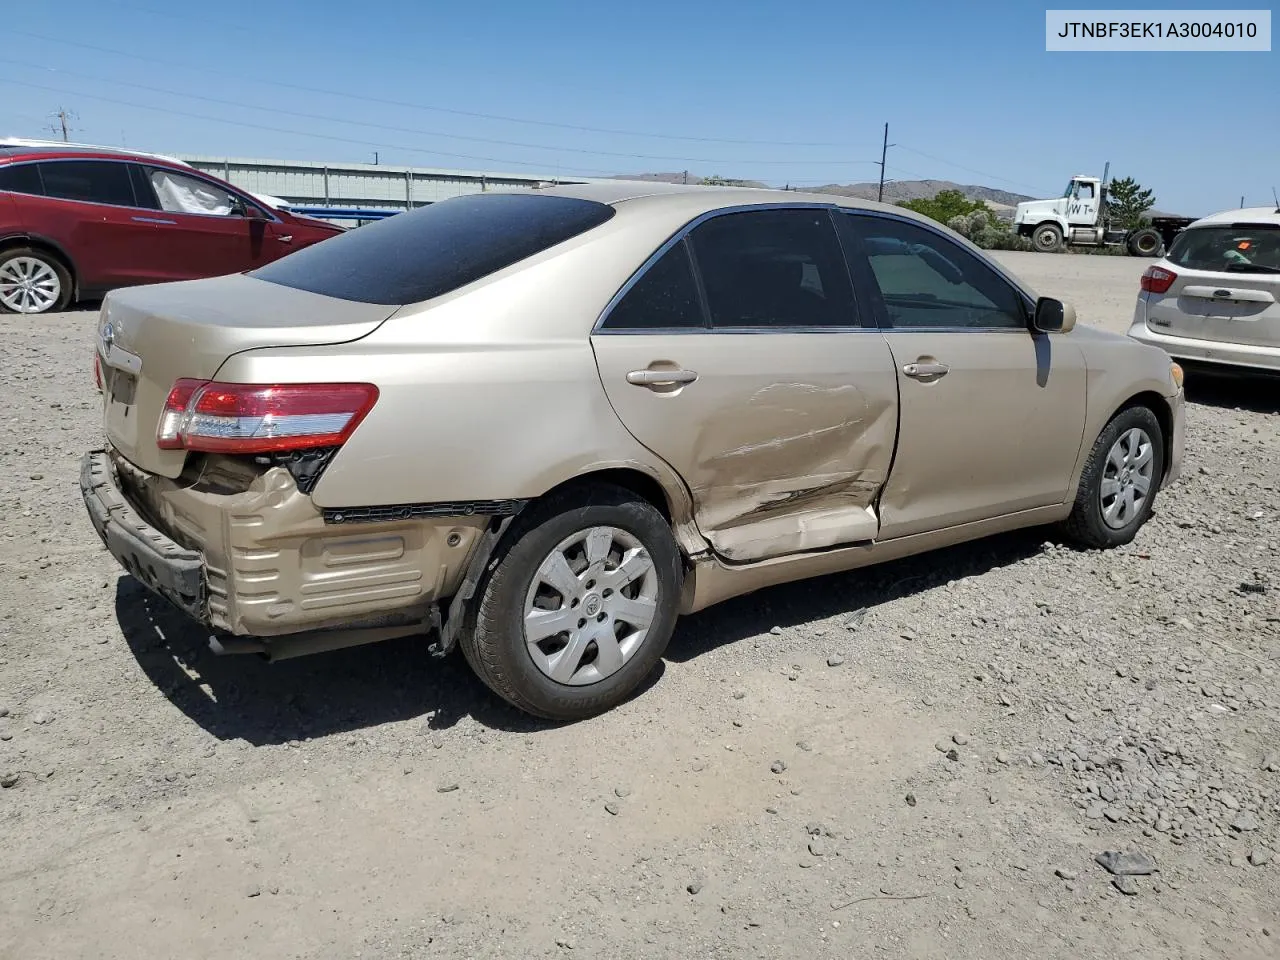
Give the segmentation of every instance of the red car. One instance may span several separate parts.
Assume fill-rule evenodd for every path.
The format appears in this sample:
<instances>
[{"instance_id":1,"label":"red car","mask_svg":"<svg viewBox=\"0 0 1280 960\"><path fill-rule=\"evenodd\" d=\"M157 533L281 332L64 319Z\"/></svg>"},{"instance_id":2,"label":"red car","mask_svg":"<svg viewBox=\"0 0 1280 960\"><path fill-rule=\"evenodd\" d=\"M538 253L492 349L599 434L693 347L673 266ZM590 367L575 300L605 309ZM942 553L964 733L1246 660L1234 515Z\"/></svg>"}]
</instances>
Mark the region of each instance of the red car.
<instances>
[{"instance_id":1,"label":"red car","mask_svg":"<svg viewBox=\"0 0 1280 960\"><path fill-rule=\"evenodd\" d=\"M220 180L184 165L142 155L87 148L50 148L0 145L0 311L33 314L64 309L72 300L93 299L116 287L224 275L249 270L341 232L343 228L274 208Z\"/></svg>"}]
</instances>

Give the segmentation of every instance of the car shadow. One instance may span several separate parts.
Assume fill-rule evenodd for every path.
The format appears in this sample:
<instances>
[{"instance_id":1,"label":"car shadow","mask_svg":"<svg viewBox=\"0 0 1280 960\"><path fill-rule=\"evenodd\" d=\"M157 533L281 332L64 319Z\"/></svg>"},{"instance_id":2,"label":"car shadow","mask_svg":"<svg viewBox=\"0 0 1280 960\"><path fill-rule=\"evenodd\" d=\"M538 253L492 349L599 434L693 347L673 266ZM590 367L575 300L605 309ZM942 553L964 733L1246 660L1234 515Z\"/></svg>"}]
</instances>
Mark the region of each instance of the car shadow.
<instances>
[{"instance_id":1,"label":"car shadow","mask_svg":"<svg viewBox=\"0 0 1280 960\"><path fill-rule=\"evenodd\" d=\"M115 612L123 637L144 673L179 711L220 740L242 739L253 745L279 744L350 732L389 723L421 719L423 734L447 730L468 716L487 728L509 732L539 732L562 725L536 719L506 704L476 678L458 652L442 660L429 656L425 637L411 637L273 663L252 655L219 656L207 646L210 631L148 591L127 574L116 583ZM680 620L665 659L681 664L726 644L767 633L774 626L791 626L866 609L1016 562L1039 551L1047 535L1043 529L1003 535L857 571L765 589ZM660 680L666 664L660 663L633 696L638 697Z\"/></svg>"},{"instance_id":2,"label":"car shadow","mask_svg":"<svg viewBox=\"0 0 1280 960\"><path fill-rule=\"evenodd\" d=\"M203 729L221 740L242 739L253 745L279 744L354 731L386 723L422 719L424 733L449 729L467 715L488 728L511 732L550 730L562 724L536 719L508 705L476 679L459 652L441 660L428 655L426 637L408 637L273 663L254 655L217 655L208 649L209 630L151 593L132 577L124 574L117 582L115 612L123 637L143 672L172 704ZM661 678L661 664L634 695L639 696Z\"/></svg>"},{"instance_id":3,"label":"car shadow","mask_svg":"<svg viewBox=\"0 0 1280 960\"><path fill-rule=\"evenodd\" d=\"M1200 405L1270 414L1280 413L1280 377L1233 372L1222 372L1194 367L1187 367L1185 386L1187 401Z\"/></svg>"},{"instance_id":4,"label":"car shadow","mask_svg":"<svg viewBox=\"0 0 1280 960\"><path fill-rule=\"evenodd\" d=\"M1047 539L1053 540L1053 532L1045 528L1033 528L1000 535L865 568L776 586L724 602L682 619L666 655L670 661L686 662L721 646L766 634L775 626L784 628L845 615L852 617L898 599L940 587L951 581L981 574L1016 563L1041 551Z\"/></svg>"}]
</instances>

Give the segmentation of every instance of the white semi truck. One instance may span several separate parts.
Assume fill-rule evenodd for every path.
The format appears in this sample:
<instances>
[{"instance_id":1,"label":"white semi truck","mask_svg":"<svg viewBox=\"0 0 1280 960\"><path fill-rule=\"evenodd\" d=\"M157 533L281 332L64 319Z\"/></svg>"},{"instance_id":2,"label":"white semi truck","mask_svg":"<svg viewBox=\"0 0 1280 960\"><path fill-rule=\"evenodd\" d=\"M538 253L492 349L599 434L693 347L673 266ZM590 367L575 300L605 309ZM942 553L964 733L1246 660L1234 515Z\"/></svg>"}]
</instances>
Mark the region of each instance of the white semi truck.
<instances>
[{"instance_id":1,"label":"white semi truck","mask_svg":"<svg viewBox=\"0 0 1280 960\"><path fill-rule=\"evenodd\" d=\"M1192 218L1155 216L1146 226L1135 229L1125 229L1112 223L1107 202L1109 163L1101 178L1085 175L1073 176L1062 196L1054 199L1027 201L1017 204L1013 227L1019 235L1029 238L1037 252L1056 252L1065 246L1124 246L1131 256L1158 257L1179 232L1192 222Z\"/></svg>"}]
</instances>

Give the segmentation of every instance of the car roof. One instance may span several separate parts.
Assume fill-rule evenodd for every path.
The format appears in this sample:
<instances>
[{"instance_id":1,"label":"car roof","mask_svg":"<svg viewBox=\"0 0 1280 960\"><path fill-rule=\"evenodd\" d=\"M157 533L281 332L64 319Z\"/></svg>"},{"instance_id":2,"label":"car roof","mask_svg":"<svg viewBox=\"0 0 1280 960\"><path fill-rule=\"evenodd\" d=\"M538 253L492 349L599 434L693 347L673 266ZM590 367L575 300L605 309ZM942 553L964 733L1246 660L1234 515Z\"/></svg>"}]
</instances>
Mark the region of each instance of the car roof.
<instances>
[{"instance_id":1,"label":"car roof","mask_svg":"<svg viewBox=\"0 0 1280 960\"><path fill-rule=\"evenodd\" d=\"M657 205L669 206L694 215L729 207L774 204L817 204L891 212L913 219L928 220L901 206L834 194L812 193L764 188L708 186L620 180L615 182L598 182L587 184L570 184L539 188L539 193L594 201L614 205L642 202L644 206Z\"/></svg>"},{"instance_id":2,"label":"car roof","mask_svg":"<svg viewBox=\"0 0 1280 960\"><path fill-rule=\"evenodd\" d=\"M19 160L50 159L93 158L136 161L141 160L177 167L188 167L180 161L158 155L101 147L71 145L57 146L43 146L0 142L0 163L10 162Z\"/></svg>"},{"instance_id":3,"label":"car roof","mask_svg":"<svg viewBox=\"0 0 1280 960\"><path fill-rule=\"evenodd\" d=\"M1235 209L1225 211L1202 218L1189 225L1188 230L1204 226L1240 224L1244 223L1253 224L1260 224L1280 226L1280 208L1273 206Z\"/></svg>"}]
</instances>

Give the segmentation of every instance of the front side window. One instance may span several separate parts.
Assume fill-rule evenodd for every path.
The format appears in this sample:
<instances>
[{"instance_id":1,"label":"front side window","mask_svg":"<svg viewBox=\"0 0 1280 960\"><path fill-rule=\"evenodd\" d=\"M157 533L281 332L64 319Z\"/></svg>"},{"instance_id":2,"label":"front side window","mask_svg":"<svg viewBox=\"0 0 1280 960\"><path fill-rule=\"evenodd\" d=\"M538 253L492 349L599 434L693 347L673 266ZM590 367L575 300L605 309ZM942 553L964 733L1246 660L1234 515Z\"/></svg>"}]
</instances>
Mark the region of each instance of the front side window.
<instances>
[{"instance_id":1,"label":"front side window","mask_svg":"<svg viewBox=\"0 0 1280 960\"><path fill-rule=\"evenodd\" d=\"M847 266L828 210L815 208L754 211L717 216L696 227L689 236L703 283L714 328L783 328L846 327L858 325Z\"/></svg>"},{"instance_id":2,"label":"front side window","mask_svg":"<svg viewBox=\"0 0 1280 960\"><path fill-rule=\"evenodd\" d=\"M1080 200L1090 200L1094 199L1094 185L1091 183L1082 182L1078 184L1076 197Z\"/></svg>"},{"instance_id":3,"label":"front side window","mask_svg":"<svg viewBox=\"0 0 1280 960\"><path fill-rule=\"evenodd\" d=\"M4 191L23 194L38 195L44 194L39 172L35 164L25 163L4 166L0 166L0 191Z\"/></svg>"},{"instance_id":4,"label":"front side window","mask_svg":"<svg viewBox=\"0 0 1280 960\"><path fill-rule=\"evenodd\" d=\"M610 312L602 327L609 330L662 330L703 328L703 313L685 242L681 241L673 246L645 271Z\"/></svg>"},{"instance_id":5,"label":"front side window","mask_svg":"<svg viewBox=\"0 0 1280 960\"><path fill-rule=\"evenodd\" d=\"M592 201L544 194L489 193L458 197L397 215L305 248L250 273L252 277L310 292L351 301L389 305L411 304L440 296L548 249L608 221L615 213L613 206Z\"/></svg>"},{"instance_id":6,"label":"front side window","mask_svg":"<svg viewBox=\"0 0 1280 960\"><path fill-rule=\"evenodd\" d=\"M164 169L152 168L148 171L150 182L162 210L169 212L227 216L237 207L232 194L201 179L180 174Z\"/></svg>"},{"instance_id":7,"label":"front side window","mask_svg":"<svg viewBox=\"0 0 1280 960\"><path fill-rule=\"evenodd\" d=\"M42 161L39 165L45 196L62 199L121 206L135 206L136 202L127 163L87 160Z\"/></svg>"},{"instance_id":8,"label":"front side window","mask_svg":"<svg viewBox=\"0 0 1280 960\"><path fill-rule=\"evenodd\" d=\"M1182 231L1175 239L1168 253L1169 262L1188 269L1223 272L1280 274L1280 225L1240 223L1199 227Z\"/></svg>"},{"instance_id":9,"label":"front side window","mask_svg":"<svg viewBox=\"0 0 1280 960\"><path fill-rule=\"evenodd\" d=\"M953 241L918 225L891 218L846 214L879 290L889 324L896 328L973 329L1007 328L1026 329L1026 317L1022 296L993 269Z\"/></svg>"}]
</instances>

